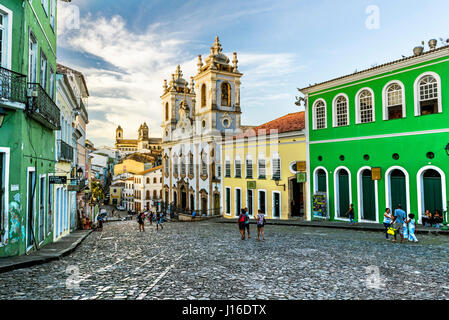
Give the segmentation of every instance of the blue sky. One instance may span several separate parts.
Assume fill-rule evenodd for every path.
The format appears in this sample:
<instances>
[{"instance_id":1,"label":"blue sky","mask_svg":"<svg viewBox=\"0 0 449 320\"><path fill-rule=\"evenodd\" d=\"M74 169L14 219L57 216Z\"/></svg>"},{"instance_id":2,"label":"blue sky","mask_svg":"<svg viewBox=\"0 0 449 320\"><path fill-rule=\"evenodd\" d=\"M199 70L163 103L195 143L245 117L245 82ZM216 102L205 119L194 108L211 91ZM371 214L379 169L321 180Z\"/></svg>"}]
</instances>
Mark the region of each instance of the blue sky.
<instances>
[{"instance_id":1,"label":"blue sky","mask_svg":"<svg viewBox=\"0 0 449 320\"><path fill-rule=\"evenodd\" d=\"M238 52L239 70L243 73L241 93L242 124L257 125L298 110L294 103L298 88L337 77L410 55L414 47L431 39L449 38L449 1L440 0L421 1L417 0L376 1L354 0L337 1L333 0L226 1L80 0L71 0L80 10L80 29L66 28L65 19L70 11L67 3L59 2L58 61L85 73L90 93L89 106L90 123L87 134L96 146L113 145L116 125L120 124L125 129L125 137L135 138L141 122L146 121L153 136L159 136L162 111L159 98L164 79L169 79L177 64L181 65L186 81L195 74L197 54L207 55L216 35L220 37L223 50L231 59L234 51ZM368 18L367 7L375 5L379 10L379 29L370 29L365 25Z\"/></svg>"}]
</instances>

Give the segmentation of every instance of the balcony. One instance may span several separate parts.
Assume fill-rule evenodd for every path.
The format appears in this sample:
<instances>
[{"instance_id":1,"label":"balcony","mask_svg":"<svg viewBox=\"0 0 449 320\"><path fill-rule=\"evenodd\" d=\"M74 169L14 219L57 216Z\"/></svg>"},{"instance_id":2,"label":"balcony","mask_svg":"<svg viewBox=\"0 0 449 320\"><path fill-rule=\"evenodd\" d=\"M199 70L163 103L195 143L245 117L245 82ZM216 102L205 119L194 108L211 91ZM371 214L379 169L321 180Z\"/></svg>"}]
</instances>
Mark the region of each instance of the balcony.
<instances>
[{"instance_id":1,"label":"balcony","mask_svg":"<svg viewBox=\"0 0 449 320\"><path fill-rule=\"evenodd\" d=\"M26 83L27 79L26 76L4 68L0 66L0 100L8 100L12 102L17 102L26 104L27 100L26 91Z\"/></svg>"},{"instance_id":2,"label":"balcony","mask_svg":"<svg viewBox=\"0 0 449 320\"><path fill-rule=\"evenodd\" d=\"M30 100L27 109L27 113L35 120L52 130L60 130L60 112L57 106L53 100L41 86L40 84L36 83L29 83L28 85Z\"/></svg>"},{"instance_id":3,"label":"balcony","mask_svg":"<svg viewBox=\"0 0 449 320\"><path fill-rule=\"evenodd\" d=\"M58 159L61 161L66 161L70 162L73 161L74 154L73 149L74 148L63 141L62 140L58 140Z\"/></svg>"}]
</instances>

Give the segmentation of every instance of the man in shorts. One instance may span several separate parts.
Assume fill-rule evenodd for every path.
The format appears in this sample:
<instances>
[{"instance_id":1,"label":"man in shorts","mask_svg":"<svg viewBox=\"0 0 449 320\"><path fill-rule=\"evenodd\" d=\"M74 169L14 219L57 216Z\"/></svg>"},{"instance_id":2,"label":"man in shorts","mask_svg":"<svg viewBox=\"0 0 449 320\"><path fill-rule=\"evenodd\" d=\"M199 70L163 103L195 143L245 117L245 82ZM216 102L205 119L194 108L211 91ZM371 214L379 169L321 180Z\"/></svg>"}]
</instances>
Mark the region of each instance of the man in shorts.
<instances>
[{"instance_id":1,"label":"man in shorts","mask_svg":"<svg viewBox=\"0 0 449 320\"><path fill-rule=\"evenodd\" d=\"M393 242L397 242L398 241L396 239L398 232L401 238L401 243L405 242L404 241L404 225L406 218L406 213L403 209L402 211L402 206L399 204L397 208L394 212L394 215L392 223L393 228L397 230L395 233Z\"/></svg>"}]
</instances>

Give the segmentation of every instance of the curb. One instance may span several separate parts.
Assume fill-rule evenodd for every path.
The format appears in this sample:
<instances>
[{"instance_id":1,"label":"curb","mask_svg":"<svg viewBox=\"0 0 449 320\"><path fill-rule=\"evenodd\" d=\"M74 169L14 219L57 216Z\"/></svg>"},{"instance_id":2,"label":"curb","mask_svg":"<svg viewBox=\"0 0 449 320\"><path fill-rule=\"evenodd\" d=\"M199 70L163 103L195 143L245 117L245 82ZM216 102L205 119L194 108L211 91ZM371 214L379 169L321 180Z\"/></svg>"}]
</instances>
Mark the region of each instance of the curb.
<instances>
[{"instance_id":1,"label":"curb","mask_svg":"<svg viewBox=\"0 0 449 320\"><path fill-rule=\"evenodd\" d=\"M274 222L266 220L266 225L278 225L296 227L326 228L329 229L340 229L357 231L380 232L384 233L386 231L382 228L376 227L362 226L356 227L358 226L342 225L322 225L318 223L316 224L301 223L297 223L278 221ZM419 229L415 231L416 234L431 235L438 235L449 236L449 231L444 231L436 229L434 230L419 230ZM236 224L238 220L234 219L222 219L216 222L219 223L232 223ZM257 223L251 220L250 224L255 224Z\"/></svg>"},{"instance_id":2,"label":"curb","mask_svg":"<svg viewBox=\"0 0 449 320\"><path fill-rule=\"evenodd\" d=\"M53 254L49 254L45 256L27 256L31 259L28 261L20 262L0 267L0 273L8 272L19 269L27 268L33 266L39 265L53 261L58 260L62 257L68 256L70 254L75 251L78 246L94 231L91 230L81 238L71 244L69 248L62 250L57 253Z\"/></svg>"}]
</instances>

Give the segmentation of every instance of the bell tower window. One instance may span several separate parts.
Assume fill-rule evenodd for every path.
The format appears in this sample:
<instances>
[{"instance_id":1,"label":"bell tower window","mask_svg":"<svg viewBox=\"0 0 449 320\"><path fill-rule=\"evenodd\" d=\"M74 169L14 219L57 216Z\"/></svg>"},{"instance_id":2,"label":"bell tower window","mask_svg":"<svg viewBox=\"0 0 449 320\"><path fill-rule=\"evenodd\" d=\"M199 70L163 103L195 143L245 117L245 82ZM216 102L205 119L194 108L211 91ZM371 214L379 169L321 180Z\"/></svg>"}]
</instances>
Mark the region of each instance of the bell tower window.
<instances>
[{"instance_id":1,"label":"bell tower window","mask_svg":"<svg viewBox=\"0 0 449 320\"><path fill-rule=\"evenodd\" d=\"M165 108L165 120L168 121L169 119L169 105L170 104L166 103Z\"/></svg>"},{"instance_id":2,"label":"bell tower window","mask_svg":"<svg viewBox=\"0 0 449 320\"><path fill-rule=\"evenodd\" d=\"M202 108L206 107L206 86L204 83L201 88L201 106Z\"/></svg>"},{"instance_id":3,"label":"bell tower window","mask_svg":"<svg viewBox=\"0 0 449 320\"><path fill-rule=\"evenodd\" d=\"M224 82L221 86L221 105L224 106L231 106L230 91L231 91L230 84L226 82Z\"/></svg>"}]
</instances>

